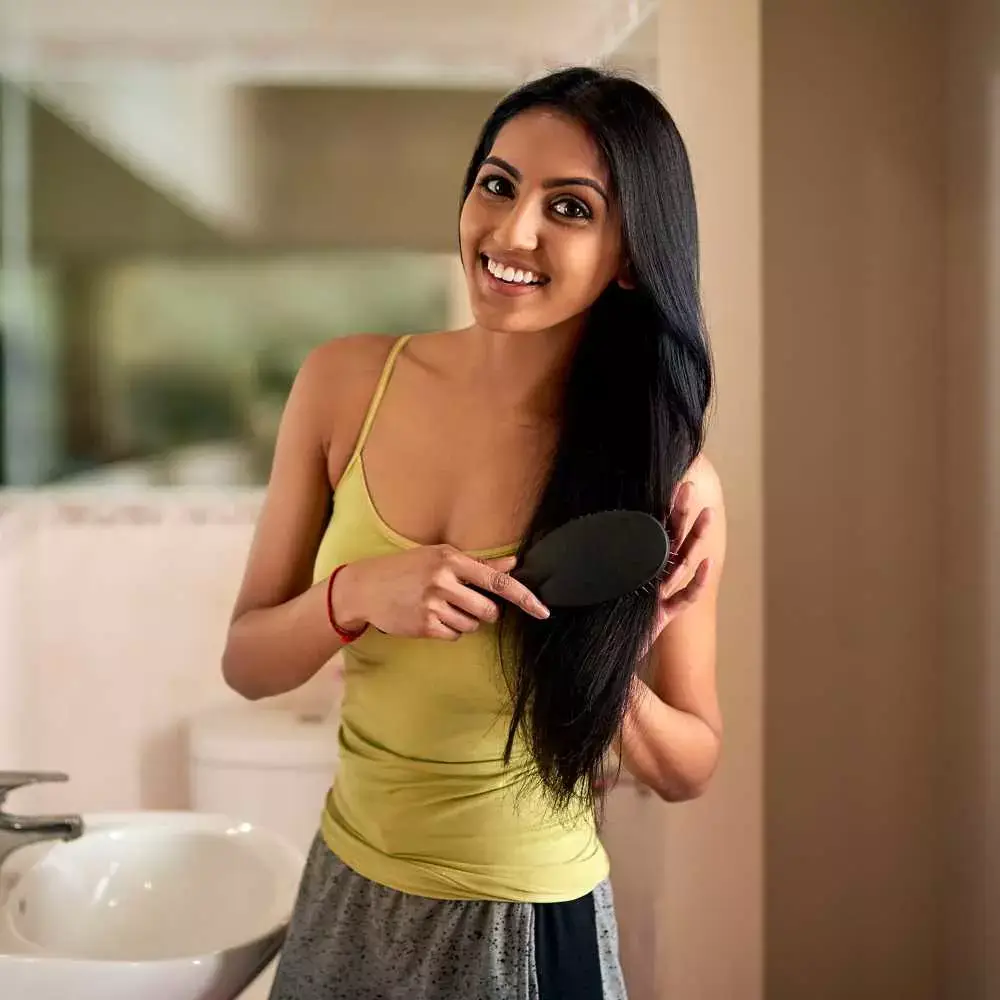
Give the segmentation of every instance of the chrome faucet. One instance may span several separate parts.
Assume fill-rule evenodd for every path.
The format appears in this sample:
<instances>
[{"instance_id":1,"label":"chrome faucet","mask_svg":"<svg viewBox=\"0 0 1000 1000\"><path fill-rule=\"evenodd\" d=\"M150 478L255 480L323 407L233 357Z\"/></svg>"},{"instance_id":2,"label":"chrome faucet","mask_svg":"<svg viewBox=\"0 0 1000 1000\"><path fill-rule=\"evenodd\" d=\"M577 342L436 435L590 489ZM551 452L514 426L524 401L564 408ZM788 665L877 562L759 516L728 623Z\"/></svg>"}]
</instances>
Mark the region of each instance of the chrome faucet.
<instances>
[{"instance_id":1,"label":"chrome faucet","mask_svg":"<svg viewBox=\"0 0 1000 1000\"><path fill-rule=\"evenodd\" d=\"M83 821L80 815L22 816L6 812L4 806L7 795L19 788L43 782L59 782L68 780L68 775L59 772L31 771L0 771L0 869L11 852L27 845L48 840L74 840L83 834Z\"/></svg>"}]
</instances>

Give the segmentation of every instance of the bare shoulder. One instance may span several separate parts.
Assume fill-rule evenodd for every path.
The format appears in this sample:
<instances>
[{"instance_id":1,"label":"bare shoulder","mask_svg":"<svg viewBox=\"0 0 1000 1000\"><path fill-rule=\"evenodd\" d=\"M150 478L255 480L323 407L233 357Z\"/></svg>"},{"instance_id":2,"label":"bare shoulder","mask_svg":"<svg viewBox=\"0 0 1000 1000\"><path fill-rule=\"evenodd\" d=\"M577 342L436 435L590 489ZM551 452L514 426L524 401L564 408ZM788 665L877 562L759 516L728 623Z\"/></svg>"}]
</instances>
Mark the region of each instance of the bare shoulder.
<instances>
[{"instance_id":1,"label":"bare shoulder","mask_svg":"<svg viewBox=\"0 0 1000 1000\"><path fill-rule=\"evenodd\" d=\"M372 334L359 334L332 339L312 349L303 360L296 379L298 391L319 423L325 447L336 450L339 440L357 431L368 403L396 337L392 335Z\"/></svg>"},{"instance_id":2,"label":"bare shoulder","mask_svg":"<svg viewBox=\"0 0 1000 1000\"><path fill-rule=\"evenodd\" d=\"M692 483L695 503L697 507L710 507L720 515L724 513L724 498L721 480L715 467L709 458L704 452L697 456L689 467L685 480Z\"/></svg>"},{"instance_id":3,"label":"bare shoulder","mask_svg":"<svg viewBox=\"0 0 1000 1000\"><path fill-rule=\"evenodd\" d=\"M397 339L394 335L372 334L359 334L332 339L312 349L305 358L300 369L300 377L311 391L323 396L338 394L348 388L358 378L373 376L376 382L391 348Z\"/></svg>"}]
</instances>

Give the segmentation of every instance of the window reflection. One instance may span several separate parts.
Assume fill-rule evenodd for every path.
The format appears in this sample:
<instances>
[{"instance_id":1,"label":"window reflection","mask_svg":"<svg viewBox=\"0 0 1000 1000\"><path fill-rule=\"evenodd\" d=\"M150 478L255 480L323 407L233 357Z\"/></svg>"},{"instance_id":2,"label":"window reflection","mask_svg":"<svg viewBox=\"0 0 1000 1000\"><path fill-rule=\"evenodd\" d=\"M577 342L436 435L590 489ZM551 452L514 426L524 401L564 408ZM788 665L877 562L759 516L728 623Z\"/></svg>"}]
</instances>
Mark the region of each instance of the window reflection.
<instances>
[{"instance_id":1,"label":"window reflection","mask_svg":"<svg viewBox=\"0 0 1000 1000\"><path fill-rule=\"evenodd\" d=\"M280 413L297 369L308 350L331 337L367 330L386 332L440 328L446 321L452 259L443 255L391 252L344 253L242 260L151 261L113 266L82 276L76 274L69 297L71 311L85 301L90 307L65 319L73 343L87 345L66 367L69 438L57 477L89 482L220 483L248 485L266 482Z\"/></svg>"}]
</instances>

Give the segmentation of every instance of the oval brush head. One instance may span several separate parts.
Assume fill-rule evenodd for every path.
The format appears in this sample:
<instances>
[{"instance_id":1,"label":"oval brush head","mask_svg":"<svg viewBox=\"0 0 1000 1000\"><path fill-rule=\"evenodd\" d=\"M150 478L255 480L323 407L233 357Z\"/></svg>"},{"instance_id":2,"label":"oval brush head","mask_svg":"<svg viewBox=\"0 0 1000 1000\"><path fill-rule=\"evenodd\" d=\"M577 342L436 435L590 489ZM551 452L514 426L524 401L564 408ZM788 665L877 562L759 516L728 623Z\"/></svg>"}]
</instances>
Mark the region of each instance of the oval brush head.
<instances>
[{"instance_id":1,"label":"oval brush head","mask_svg":"<svg viewBox=\"0 0 1000 1000\"><path fill-rule=\"evenodd\" d=\"M646 586L662 572L670 557L670 542L664 524L644 512L628 510L601 511L577 518L549 532L527 551L522 562L510 575L530 589L548 607L583 607L613 600Z\"/></svg>"}]
</instances>

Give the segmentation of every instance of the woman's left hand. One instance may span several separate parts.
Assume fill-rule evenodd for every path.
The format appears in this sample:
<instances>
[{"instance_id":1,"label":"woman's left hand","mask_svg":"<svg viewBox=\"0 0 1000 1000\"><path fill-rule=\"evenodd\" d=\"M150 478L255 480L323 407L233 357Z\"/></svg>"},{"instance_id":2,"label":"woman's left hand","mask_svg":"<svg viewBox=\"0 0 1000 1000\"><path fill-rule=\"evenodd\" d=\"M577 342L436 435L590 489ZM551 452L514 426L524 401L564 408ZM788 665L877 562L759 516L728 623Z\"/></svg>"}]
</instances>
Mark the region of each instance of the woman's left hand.
<instances>
[{"instance_id":1,"label":"woman's left hand","mask_svg":"<svg viewBox=\"0 0 1000 1000\"><path fill-rule=\"evenodd\" d=\"M704 589L710 568L710 561L702 556L706 533L712 518L712 508L705 507L695 513L692 509L694 486L687 481L677 487L668 520L668 529L672 544L668 573L660 585L658 610L651 637L651 643L655 642L666 626L685 609L696 602Z\"/></svg>"},{"instance_id":2,"label":"woman's left hand","mask_svg":"<svg viewBox=\"0 0 1000 1000\"><path fill-rule=\"evenodd\" d=\"M626 717L633 721L614 742L614 751L629 770L648 786L663 787L658 775L664 746L669 743L673 749L666 756L670 759L679 744L687 745L686 756L699 758L693 766L696 785L710 769L704 762L716 760L718 749L717 733L721 730L714 678L715 646L715 594L725 555L725 509L714 468L701 464L698 486L689 481L682 482L674 493L667 523L672 548L665 578L660 583L657 610L644 655L638 661L644 662L668 625L686 610L692 612L664 642L662 653L653 653L649 681L640 678L638 669L633 677ZM630 748L626 752L625 735L631 733ZM607 774L615 774L618 766L611 766ZM602 780L598 787L608 787L609 780ZM660 745L654 754L649 747Z\"/></svg>"}]
</instances>

